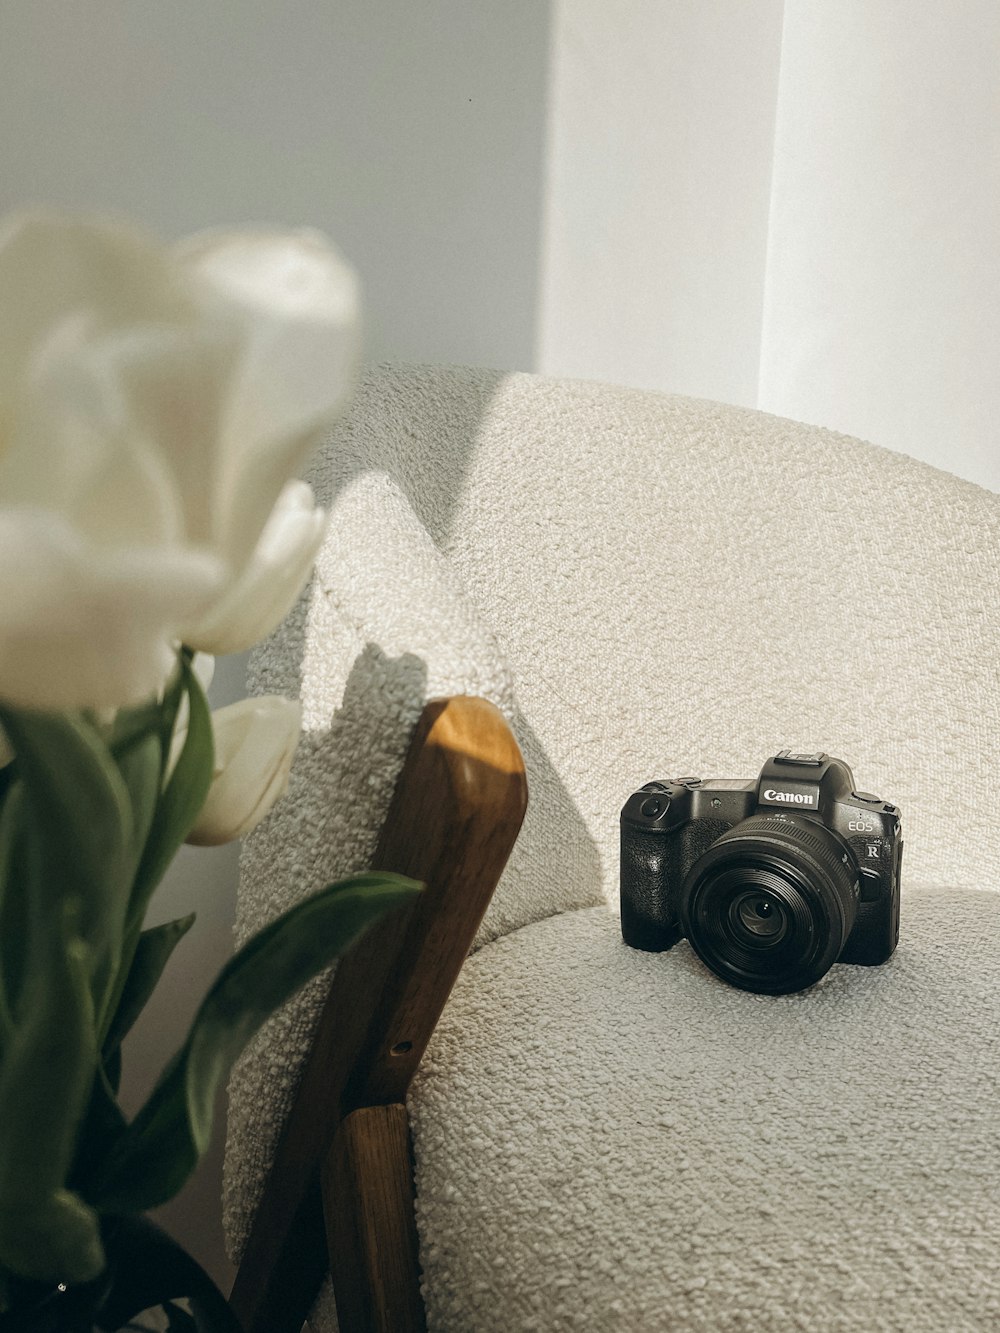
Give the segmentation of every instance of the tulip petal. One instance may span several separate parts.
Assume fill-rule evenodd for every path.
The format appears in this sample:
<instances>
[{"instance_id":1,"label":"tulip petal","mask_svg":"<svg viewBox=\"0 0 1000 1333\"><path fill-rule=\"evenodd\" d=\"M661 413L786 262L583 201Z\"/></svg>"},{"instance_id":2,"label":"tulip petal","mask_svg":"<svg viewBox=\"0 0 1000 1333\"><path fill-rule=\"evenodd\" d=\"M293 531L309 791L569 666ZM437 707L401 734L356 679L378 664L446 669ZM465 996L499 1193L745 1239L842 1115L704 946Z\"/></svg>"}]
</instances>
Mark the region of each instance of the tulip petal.
<instances>
[{"instance_id":1,"label":"tulip petal","mask_svg":"<svg viewBox=\"0 0 1000 1333\"><path fill-rule=\"evenodd\" d=\"M139 702L155 694L174 665L176 626L209 605L222 586L225 570L215 558L193 549L125 547L104 553L88 547L59 515L26 509L0 512L0 698L18 707L51 709L101 708Z\"/></svg>"},{"instance_id":2,"label":"tulip petal","mask_svg":"<svg viewBox=\"0 0 1000 1333\"><path fill-rule=\"evenodd\" d=\"M14 214L0 224L0 308L5 313L0 325L0 400L10 398L37 343L64 316L83 311L95 312L106 326L150 319L155 311L165 318L176 318L191 308L187 278L153 241L131 226L110 220L81 220L55 213L37 211Z\"/></svg>"},{"instance_id":3,"label":"tulip petal","mask_svg":"<svg viewBox=\"0 0 1000 1333\"><path fill-rule=\"evenodd\" d=\"M191 646L218 655L243 651L273 631L295 603L310 573L325 532L327 513L315 505L311 488L304 482L294 481L287 484L265 527L257 546L242 575L210 612L183 634L184 641Z\"/></svg>"},{"instance_id":4,"label":"tulip petal","mask_svg":"<svg viewBox=\"0 0 1000 1333\"><path fill-rule=\"evenodd\" d=\"M237 554L229 549L222 519L225 504L227 480L224 452L218 447L232 381L237 371L239 347L238 331L221 321L202 327L134 327L104 341L99 350L107 383L117 385L124 421L122 433L126 438L150 441L171 472L183 504L183 538L234 560Z\"/></svg>"},{"instance_id":5,"label":"tulip petal","mask_svg":"<svg viewBox=\"0 0 1000 1333\"><path fill-rule=\"evenodd\" d=\"M191 663L192 669L201 686L203 692L207 694L214 678L215 670L215 658L211 653L197 652Z\"/></svg>"},{"instance_id":6,"label":"tulip petal","mask_svg":"<svg viewBox=\"0 0 1000 1333\"><path fill-rule=\"evenodd\" d=\"M29 366L29 383L13 405L11 446L0 460L0 492L9 506L35 506L61 513L89 543L105 548L134 543L145 546L183 541L187 525L176 480L163 454L124 409L117 384L112 383L89 342L84 321L74 320L63 323Z\"/></svg>"},{"instance_id":7,"label":"tulip petal","mask_svg":"<svg viewBox=\"0 0 1000 1333\"><path fill-rule=\"evenodd\" d=\"M276 696L257 696L212 712L215 749L215 776L202 810L186 839L196 845L218 845L243 836L261 821L284 792L301 729L301 704Z\"/></svg>"},{"instance_id":8,"label":"tulip petal","mask_svg":"<svg viewBox=\"0 0 1000 1333\"><path fill-rule=\"evenodd\" d=\"M248 555L287 478L298 472L323 431L341 414L353 390L360 345L359 319L360 293L356 275L320 234L311 231L277 232L264 231L214 232L192 237L174 249L180 260L243 316L245 339L243 358L226 419L224 455L230 466L223 523L228 549Z\"/></svg>"},{"instance_id":9,"label":"tulip petal","mask_svg":"<svg viewBox=\"0 0 1000 1333\"><path fill-rule=\"evenodd\" d=\"M117 489L134 483L138 464L145 479L155 480L173 519L170 537L225 551L221 519L227 482L218 440L240 351L240 332L224 319L204 324L135 324L103 334L81 317L61 323L37 352L28 383L30 395L14 421L14 430L30 432L0 465L10 476L3 489L14 497L46 485L46 504L78 507L81 495L96 496L96 510L107 515L135 513L134 526L148 522L142 491L120 506L105 498L104 483L118 476ZM155 540L165 530L159 522L147 534L146 541Z\"/></svg>"}]
</instances>

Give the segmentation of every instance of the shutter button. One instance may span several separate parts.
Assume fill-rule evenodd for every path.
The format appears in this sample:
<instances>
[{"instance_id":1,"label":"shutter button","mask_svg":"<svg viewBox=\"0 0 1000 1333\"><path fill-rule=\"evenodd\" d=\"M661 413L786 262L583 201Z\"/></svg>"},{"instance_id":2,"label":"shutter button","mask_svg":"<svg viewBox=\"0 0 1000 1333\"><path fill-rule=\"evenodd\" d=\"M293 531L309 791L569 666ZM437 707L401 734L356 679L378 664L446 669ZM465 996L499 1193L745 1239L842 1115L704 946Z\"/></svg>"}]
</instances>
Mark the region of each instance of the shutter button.
<instances>
[{"instance_id":1,"label":"shutter button","mask_svg":"<svg viewBox=\"0 0 1000 1333\"><path fill-rule=\"evenodd\" d=\"M651 797L644 801L640 808L641 815L648 818L654 818L660 815L669 804L669 798L662 798Z\"/></svg>"}]
</instances>

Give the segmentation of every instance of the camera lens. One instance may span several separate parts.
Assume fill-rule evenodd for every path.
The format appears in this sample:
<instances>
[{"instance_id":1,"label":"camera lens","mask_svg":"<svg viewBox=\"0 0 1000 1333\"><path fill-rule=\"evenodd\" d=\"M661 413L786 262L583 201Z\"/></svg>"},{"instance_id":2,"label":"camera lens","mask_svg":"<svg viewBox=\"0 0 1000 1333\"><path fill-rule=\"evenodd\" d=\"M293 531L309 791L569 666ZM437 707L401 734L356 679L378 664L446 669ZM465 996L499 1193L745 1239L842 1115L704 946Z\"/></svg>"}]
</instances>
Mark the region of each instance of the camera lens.
<instances>
[{"instance_id":1,"label":"camera lens","mask_svg":"<svg viewBox=\"0 0 1000 1333\"><path fill-rule=\"evenodd\" d=\"M761 943L777 943L787 932L788 919L780 899L764 890L751 890L734 898L729 910L730 920L733 930L742 936L744 942L751 946Z\"/></svg>"},{"instance_id":2,"label":"camera lens","mask_svg":"<svg viewBox=\"0 0 1000 1333\"><path fill-rule=\"evenodd\" d=\"M679 906L683 929L698 955L720 978L743 989L772 994L795 992L815 983L836 960L853 927L857 908L856 868L842 840L816 821L792 816L752 816L721 836L692 867L682 886Z\"/></svg>"}]
</instances>

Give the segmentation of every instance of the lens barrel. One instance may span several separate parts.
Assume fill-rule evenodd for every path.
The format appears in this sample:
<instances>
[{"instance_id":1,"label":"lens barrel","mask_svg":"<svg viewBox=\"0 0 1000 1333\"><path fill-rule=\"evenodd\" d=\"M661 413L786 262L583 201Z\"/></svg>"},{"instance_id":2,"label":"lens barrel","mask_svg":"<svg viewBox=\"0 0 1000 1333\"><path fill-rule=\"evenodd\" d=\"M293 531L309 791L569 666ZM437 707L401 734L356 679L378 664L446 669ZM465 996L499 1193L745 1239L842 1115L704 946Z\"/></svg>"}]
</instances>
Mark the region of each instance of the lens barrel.
<instances>
[{"instance_id":1,"label":"lens barrel","mask_svg":"<svg viewBox=\"0 0 1000 1333\"><path fill-rule=\"evenodd\" d=\"M680 891L679 911L683 931L703 962L727 983L759 993L778 994L799 991L819 981L839 955L855 924L858 896L857 867L847 845L830 830L811 819L791 815L753 815L723 834L691 868Z\"/></svg>"}]
</instances>

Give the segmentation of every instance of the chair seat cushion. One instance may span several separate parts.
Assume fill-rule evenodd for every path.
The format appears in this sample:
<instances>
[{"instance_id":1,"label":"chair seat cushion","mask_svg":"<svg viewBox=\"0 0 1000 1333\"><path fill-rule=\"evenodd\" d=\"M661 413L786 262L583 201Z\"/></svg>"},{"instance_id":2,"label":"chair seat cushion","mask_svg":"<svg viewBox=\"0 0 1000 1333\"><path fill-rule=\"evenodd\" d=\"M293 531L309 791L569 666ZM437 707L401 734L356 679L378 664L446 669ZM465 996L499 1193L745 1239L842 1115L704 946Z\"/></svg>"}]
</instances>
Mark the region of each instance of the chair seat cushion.
<instances>
[{"instance_id":1,"label":"chair seat cushion","mask_svg":"<svg viewBox=\"0 0 1000 1333\"><path fill-rule=\"evenodd\" d=\"M665 955L642 954L623 945L616 916L603 907L572 911L529 926L484 947L468 961L422 1066L411 1097L425 1299L431 1333L530 1330L987 1330L1000 1325L1000 893L912 888L904 894L899 948L888 964L874 969L837 965L810 991L778 998L732 990L704 968L685 941Z\"/></svg>"}]
</instances>

